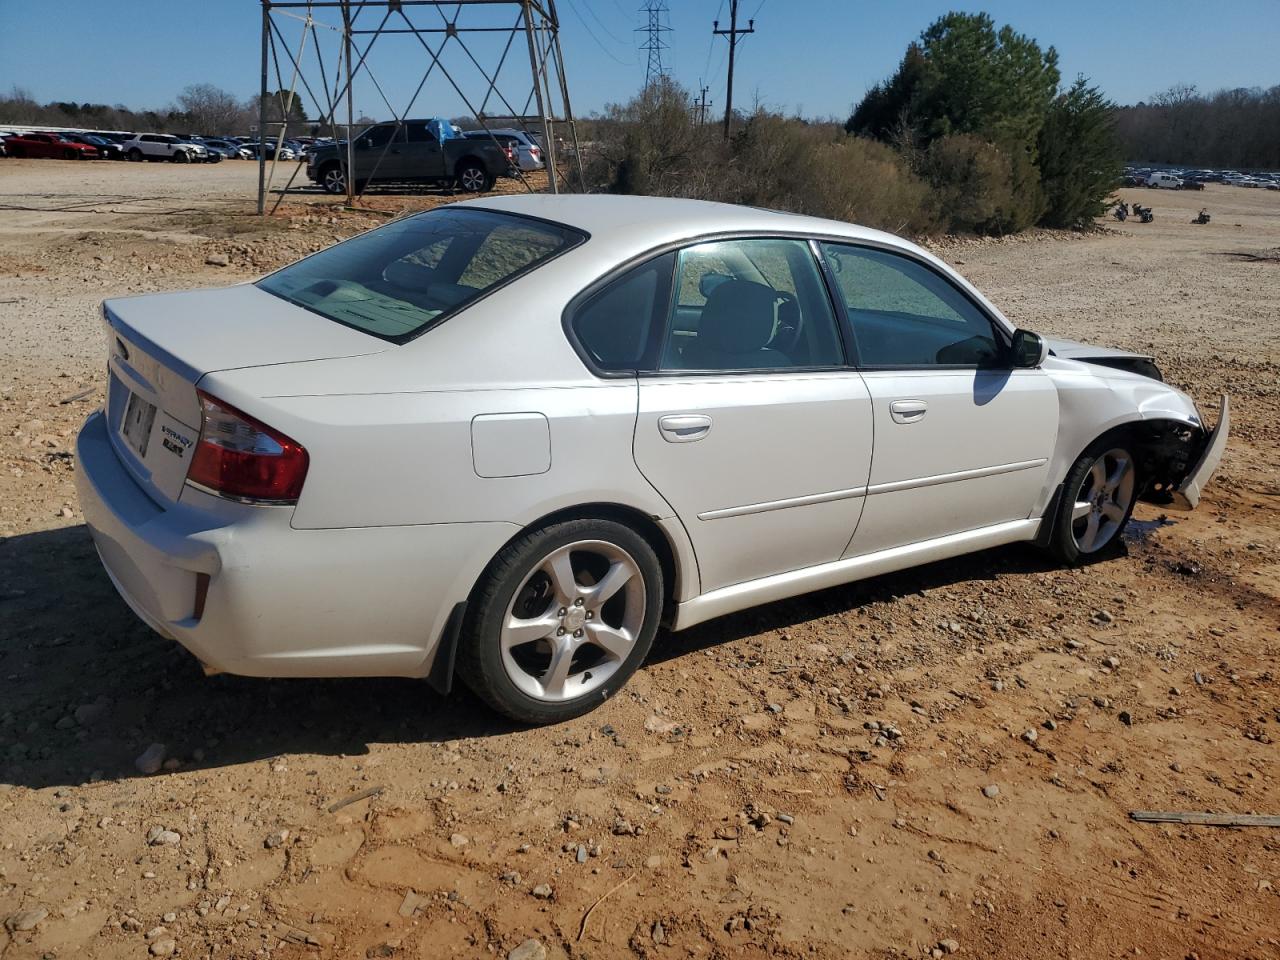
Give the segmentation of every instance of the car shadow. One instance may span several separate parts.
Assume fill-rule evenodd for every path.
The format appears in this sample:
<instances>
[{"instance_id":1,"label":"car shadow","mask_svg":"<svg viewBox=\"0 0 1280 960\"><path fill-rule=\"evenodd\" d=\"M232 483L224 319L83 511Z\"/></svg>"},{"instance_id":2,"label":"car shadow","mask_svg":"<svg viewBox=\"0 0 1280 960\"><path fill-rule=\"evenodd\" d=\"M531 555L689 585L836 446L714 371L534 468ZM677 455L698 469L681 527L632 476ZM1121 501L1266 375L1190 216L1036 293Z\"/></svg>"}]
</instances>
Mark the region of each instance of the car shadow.
<instances>
[{"instance_id":1,"label":"car shadow","mask_svg":"<svg viewBox=\"0 0 1280 960\"><path fill-rule=\"evenodd\" d=\"M140 777L134 761L151 743L162 743L183 769L212 769L295 753L360 756L376 743L414 743L509 734L519 728L488 709L460 684L446 698L420 680L388 678L268 680L227 676L205 678L196 660L176 643L165 640L140 623L115 592L101 566L85 526L75 526L0 539L0 782L37 788ZM1029 547L1017 545L835 588L734 614L676 634L663 631L655 643L650 662L663 662L705 648L947 584L1050 569L1053 563Z\"/></svg>"}]
</instances>

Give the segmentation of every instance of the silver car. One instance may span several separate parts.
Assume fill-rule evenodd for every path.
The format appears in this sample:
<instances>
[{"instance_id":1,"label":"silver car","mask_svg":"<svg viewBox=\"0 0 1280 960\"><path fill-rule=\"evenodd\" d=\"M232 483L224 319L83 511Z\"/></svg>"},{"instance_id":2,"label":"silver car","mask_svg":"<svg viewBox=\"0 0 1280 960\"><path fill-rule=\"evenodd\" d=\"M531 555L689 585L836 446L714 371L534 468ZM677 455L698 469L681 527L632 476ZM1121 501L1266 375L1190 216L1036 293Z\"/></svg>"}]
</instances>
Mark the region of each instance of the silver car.
<instances>
[{"instance_id":1,"label":"silver car","mask_svg":"<svg viewBox=\"0 0 1280 960\"><path fill-rule=\"evenodd\" d=\"M1107 557L1139 500L1189 510L1218 464L1229 429L1225 397L1212 432L1189 397L1161 381L1152 358L1045 338L1015 327L977 290L927 251L889 234L824 220L697 201L631 197L522 195L453 204L387 224L248 284L106 301L109 395L78 435L77 480L83 512L113 584L143 621L187 648L211 670L261 676L411 675L447 691L457 674L494 707L524 722L555 722L586 712L616 692L644 660L662 623L674 631L763 602L1016 541L1033 541L1068 565Z\"/></svg>"}]
</instances>

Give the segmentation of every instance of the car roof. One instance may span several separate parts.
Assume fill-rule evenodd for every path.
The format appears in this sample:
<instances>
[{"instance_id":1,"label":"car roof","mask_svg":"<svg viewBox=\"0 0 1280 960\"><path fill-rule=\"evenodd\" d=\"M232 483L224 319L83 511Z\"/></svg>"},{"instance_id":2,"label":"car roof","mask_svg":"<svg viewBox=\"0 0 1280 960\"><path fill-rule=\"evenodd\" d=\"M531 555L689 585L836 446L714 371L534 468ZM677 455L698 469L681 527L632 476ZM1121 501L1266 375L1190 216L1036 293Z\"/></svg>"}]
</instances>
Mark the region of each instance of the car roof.
<instances>
[{"instance_id":1,"label":"car roof","mask_svg":"<svg viewBox=\"0 0 1280 960\"><path fill-rule=\"evenodd\" d=\"M462 206L471 206L550 220L591 234L593 241L619 241L616 245L637 248L637 252L693 237L722 233L801 234L874 241L899 247L914 248L910 243L891 234L842 222L742 205L692 199L602 194L520 194L489 197L463 202Z\"/></svg>"}]
</instances>

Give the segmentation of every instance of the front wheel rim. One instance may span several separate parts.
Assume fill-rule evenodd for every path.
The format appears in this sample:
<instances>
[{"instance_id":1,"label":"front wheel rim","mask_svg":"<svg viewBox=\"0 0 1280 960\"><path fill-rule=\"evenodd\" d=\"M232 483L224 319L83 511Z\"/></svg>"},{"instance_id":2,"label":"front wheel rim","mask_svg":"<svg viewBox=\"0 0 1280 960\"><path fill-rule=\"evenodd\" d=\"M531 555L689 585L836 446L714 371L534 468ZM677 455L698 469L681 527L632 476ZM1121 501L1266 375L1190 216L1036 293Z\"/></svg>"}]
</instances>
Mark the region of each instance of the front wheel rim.
<instances>
[{"instance_id":1,"label":"front wheel rim","mask_svg":"<svg viewBox=\"0 0 1280 960\"><path fill-rule=\"evenodd\" d=\"M330 170L325 173L324 180L326 188L332 193L337 193L345 191L345 178L340 170Z\"/></svg>"},{"instance_id":2,"label":"front wheel rim","mask_svg":"<svg viewBox=\"0 0 1280 960\"><path fill-rule=\"evenodd\" d=\"M1076 549L1082 554L1092 554L1102 549L1112 541L1126 520L1134 498L1136 474L1131 454L1122 448L1113 448L1100 455L1091 465L1075 494L1071 516L1071 532Z\"/></svg>"},{"instance_id":3,"label":"front wheel rim","mask_svg":"<svg viewBox=\"0 0 1280 960\"><path fill-rule=\"evenodd\" d=\"M500 634L501 659L509 679L525 695L543 703L561 703L603 690L633 652L645 622L647 595L643 574L636 560L622 548L608 541L588 540L556 548L541 559L521 582L504 612Z\"/></svg>"}]
</instances>

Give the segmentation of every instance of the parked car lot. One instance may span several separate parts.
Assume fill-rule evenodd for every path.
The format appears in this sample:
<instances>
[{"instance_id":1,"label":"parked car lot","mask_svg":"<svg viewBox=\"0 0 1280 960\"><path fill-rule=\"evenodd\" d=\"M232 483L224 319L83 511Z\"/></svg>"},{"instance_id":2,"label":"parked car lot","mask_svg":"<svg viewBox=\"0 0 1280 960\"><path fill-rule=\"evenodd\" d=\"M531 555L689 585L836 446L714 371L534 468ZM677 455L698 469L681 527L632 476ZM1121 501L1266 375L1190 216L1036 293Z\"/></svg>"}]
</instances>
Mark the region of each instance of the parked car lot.
<instances>
[{"instance_id":1,"label":"parked car lot","mask_svg":"<svg viewBox=\"0 0 1280 960\"><path fill-rule=\"evenodd\" d=\"M102 154L96 145L72 140L61 134L36 132L6 137L6 147L8 155L19 158L47 158L71 160L98 159Z\"/></svg>"}]
</instances>

